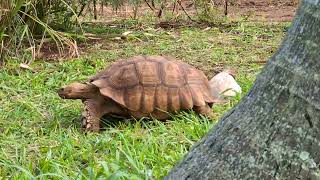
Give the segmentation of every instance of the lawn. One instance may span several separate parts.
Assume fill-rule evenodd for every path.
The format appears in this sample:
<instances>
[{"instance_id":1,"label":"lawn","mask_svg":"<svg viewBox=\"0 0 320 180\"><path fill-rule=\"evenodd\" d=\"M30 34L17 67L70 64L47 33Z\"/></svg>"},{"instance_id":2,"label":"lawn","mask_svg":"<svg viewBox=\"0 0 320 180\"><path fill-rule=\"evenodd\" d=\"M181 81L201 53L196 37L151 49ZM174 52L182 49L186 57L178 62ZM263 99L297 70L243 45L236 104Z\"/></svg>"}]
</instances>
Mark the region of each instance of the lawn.
<instances>
[{"instance_id":1,"label":"lawn","mask_svg":"<svg viewBox=\"0 0 320 180\"><path fill-rule=\"evenodd\" d=\"M30 65L35 71L19 68L20 59L10 59L0 71L0 178L25 179L103 179L107 178L114 179L139 179L162 178L177 163L190 148L213 127L224 113L238 103L240 97L233 99L229 103L221 105L214 105L213 109L217 118L213 120L198 116L191 112L182 112L166 122L142 120L107 122L113 120L110 116L105 119L105 130L100 133L84 133L80 127L80 117L82 109L81 101L63 100L58 97L56 91L61 86L76 81L81 81L107 66L118 59L138 55L169 55L189 63L204 71L210 79L216 72L226 68L233 68L237 70L236 78L243 90L242 97L248 92L263 65L260 61L265 61L275 52L290 23L274 23L244 22L240 21L227 28L202 28L192 27L167 30L163 29L156 29L152 26L147 24L140 28L133 22L123 28L99 25L95 26L84 26L87 32L98 35L102 39L90 45L80 58L57 61L46 61L39 59L35 61ZM127 31L131 31L127 38L121 39L114 38Z\"/></svg>"}]
</instances>

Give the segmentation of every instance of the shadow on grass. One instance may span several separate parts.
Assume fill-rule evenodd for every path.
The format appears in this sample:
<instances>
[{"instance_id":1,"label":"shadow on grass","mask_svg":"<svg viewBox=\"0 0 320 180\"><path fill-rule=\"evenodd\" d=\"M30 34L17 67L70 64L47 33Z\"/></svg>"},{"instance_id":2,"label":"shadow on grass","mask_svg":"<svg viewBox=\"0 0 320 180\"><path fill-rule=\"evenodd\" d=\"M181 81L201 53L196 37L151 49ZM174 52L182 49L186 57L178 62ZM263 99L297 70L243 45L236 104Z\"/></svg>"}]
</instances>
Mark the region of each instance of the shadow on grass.
<instances>
[{"instance_id":1,"label":"shadow on grass","mask_svg":"<svg viewBox=\"0 0 320 180\"><path fill-rule=\"evenodd\" d=\"M170 123L174 121L185 121L185 122L198 120L201 124L209 120L207 118L200 115L198 115L193 111L182 111L178 113L173 115L171 113L170 118L169 118L165 120L159 120L152 118L146 117L139 119L124 117L108 114L104 115L101 119L101 131L104 131L111 128L116 128L116 129L129 126L136 125L138 122L141 126L141 128L149 128L149 126L158 126L160 122L160 124L164 125L168 123ZM65 121L61 123L61 124L63 128L74 127L80 131L85 131L85 130L82 126L83 117L81 115L77 115L72 118L71 117L70 121Z\"/></svg>"}]
</instances>

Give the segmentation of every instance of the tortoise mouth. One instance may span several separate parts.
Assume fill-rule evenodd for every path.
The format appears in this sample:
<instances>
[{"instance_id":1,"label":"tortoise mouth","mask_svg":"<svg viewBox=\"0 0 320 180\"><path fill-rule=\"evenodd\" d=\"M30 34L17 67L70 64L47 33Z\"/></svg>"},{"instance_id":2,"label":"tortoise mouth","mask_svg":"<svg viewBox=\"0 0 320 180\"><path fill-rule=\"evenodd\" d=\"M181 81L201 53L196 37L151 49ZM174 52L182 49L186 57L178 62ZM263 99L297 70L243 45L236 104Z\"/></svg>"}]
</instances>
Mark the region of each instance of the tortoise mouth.
<instances>
[{"instance_id":1,"label":"tortoise mouth","mask_svg":"<svg viewBox=\"0 0 320 180\"><path fill-rule=\"evenodd\" d=\"M57 90L58 95L62 98L64 99L67 98L67 94L71 92L70 90L70 92L66 92L64 88L61 88Z\"/></svg>"}]
</instances>

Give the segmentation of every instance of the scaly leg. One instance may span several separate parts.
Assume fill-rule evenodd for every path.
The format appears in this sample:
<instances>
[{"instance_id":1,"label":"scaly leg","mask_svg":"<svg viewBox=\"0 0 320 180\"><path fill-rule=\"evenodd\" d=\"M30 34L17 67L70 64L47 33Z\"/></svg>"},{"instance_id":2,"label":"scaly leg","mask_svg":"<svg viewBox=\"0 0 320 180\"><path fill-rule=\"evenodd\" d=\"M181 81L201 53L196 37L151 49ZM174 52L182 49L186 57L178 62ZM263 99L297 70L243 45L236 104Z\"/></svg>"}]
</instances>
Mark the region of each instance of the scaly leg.
<instances>
[{"instance_id":1,"label":"scaly leg","mask_svg":"<svg viewBox=\"0 0 320 180\"><path fill-rule=\"evenodd\" d=\"M100 120L103 115L110 113L126 116L128 115L126 111L120 106L112 100L106 98L102 96L98 96L94 99L88 99L84 101L85 107L83 114L83 126L86 130L90 131L97 132L100 130Z\"/></svg>"},{"instance_id":2,"label":"scaly leg","mask_svg":"<svg viewBox=\"0 0 320 180\"><path fill-rule=\"evenodd\" d=\"M206 106L195 106L194 109L196 113L203 115L211 119L215 118L214 117L214 115L211 108L210 108L208 104L204 105Z\"/></svg>"},{"instance_id":3,"label":"scaly leg","mask_svg":"<svg viewBox=\"0 0 320 180\"><path fill-rule=\"evenodd\" d=\"M84 101L85 109L84 107L83 118L83 124L82 124L85 129L89 131L98 132L100 129L100 118L104 115L104 111L103 110L100 102L92 99L87 99L89 100Z\"/></svg>"}]
</instances>

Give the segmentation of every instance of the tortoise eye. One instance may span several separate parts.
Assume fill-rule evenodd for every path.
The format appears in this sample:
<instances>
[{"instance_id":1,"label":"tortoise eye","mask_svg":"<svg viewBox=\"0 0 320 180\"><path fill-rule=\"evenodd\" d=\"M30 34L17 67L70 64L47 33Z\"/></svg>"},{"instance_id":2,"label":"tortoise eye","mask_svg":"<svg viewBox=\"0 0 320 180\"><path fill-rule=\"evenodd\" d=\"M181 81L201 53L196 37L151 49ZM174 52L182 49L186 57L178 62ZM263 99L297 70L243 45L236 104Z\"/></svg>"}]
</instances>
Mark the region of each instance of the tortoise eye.
<instances>
[{"instance_id":1,"label":"tortoise eye","mask_svg":"<svg viewBox=\"0 0 320 180\"><path fill-rule=\"evenodd\" d=\"M64 88L61 88L57 90L58 94L60 94L64 92Z\"/></svg>"}]
</instances>

